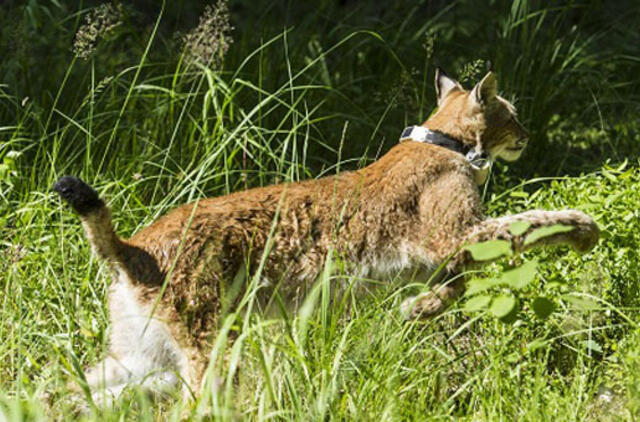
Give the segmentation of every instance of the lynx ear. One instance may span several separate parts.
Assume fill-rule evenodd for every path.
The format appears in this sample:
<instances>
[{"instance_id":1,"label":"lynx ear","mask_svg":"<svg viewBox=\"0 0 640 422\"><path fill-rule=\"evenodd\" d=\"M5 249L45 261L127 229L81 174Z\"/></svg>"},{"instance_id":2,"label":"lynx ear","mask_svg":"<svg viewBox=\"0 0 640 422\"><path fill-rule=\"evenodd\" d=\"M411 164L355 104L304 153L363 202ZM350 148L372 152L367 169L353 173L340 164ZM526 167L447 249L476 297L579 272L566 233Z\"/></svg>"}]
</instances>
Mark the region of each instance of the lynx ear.
<instances>
[{"instance_id":1,"label":"lynx ear","mask_svg":"<svg viewBox=\"0 0 640 422\"><path fill-rule=\"evenodd\" d=\"M492 101L496 98L497 94L497 81L493 72L489 71L481 81L473 88L472 93L472 97L477 103L482 104L486 104Z\"/></svg>"},{"instance_id":2,"label":"lynx ear","mask_svg":"<svg viewBox=\"0 0 640 422\"><path fill-rule=\"evenodd\" d=\"M437 99L438 105L441 105L445 97L453 90L457 89L462 90L461 85L455 80L446 75L446 74L442 69L438 67L435 74L435 86L437 95Z\"/></svg>"}]
</instances>

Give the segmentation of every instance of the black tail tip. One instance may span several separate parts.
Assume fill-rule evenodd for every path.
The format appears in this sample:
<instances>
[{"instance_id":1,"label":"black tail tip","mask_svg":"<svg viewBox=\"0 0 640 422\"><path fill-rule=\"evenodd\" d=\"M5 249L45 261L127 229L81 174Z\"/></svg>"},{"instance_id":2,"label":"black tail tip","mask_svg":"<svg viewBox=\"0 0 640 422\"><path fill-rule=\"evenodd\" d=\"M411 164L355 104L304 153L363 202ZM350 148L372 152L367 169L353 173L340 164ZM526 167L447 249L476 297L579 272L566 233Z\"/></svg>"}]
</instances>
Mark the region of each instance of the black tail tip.
<instances>
[{"instance_id":1,"label":"black tail tip","mask_svg":"<svg viewBox=\"0 0 640 422\"><path fill-rule=\"evenodd\" d=\"M89 185L80 179L72 176L63 176L53 185L52 189L56 192L80 215L86 215L104 206L104 202L99 197L97 192Z\"/></svg>"}]
</instances>

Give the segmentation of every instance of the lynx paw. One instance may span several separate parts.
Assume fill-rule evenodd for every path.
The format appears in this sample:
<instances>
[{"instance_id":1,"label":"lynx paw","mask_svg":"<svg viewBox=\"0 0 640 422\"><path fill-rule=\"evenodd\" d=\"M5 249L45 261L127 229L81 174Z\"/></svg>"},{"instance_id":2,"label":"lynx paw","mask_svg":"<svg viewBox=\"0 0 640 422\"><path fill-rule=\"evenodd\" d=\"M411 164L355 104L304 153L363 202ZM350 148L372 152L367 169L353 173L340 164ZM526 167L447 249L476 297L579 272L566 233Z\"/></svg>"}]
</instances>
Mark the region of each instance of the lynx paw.
<instances>
[{"instance_id":1,"label":"lynx paw","mask_svg":"<svg viewBox=\"0 0 640 422\"><path fill-rule=\"evenodd\" d=\"M433 317L444 311L448 305L441 297L434 292L430 291L404 300L400 307L401 313L406 320L417 319L428 319Z\"/></svg>"},{"instance_id":2,"label":"lynx paw","mask_svg":"<svg viewBox=\"0 0 640 422\"><path fill-rule=\"evenodd\" d=\"M573 224L572 224L575 228L573 232L571 232L572 238L572 245L575 250L582 253L587 252L596 246L599 236L599 228L595 221L589 216L579 211L571 211Z\"/></svg>"}]
</instances>

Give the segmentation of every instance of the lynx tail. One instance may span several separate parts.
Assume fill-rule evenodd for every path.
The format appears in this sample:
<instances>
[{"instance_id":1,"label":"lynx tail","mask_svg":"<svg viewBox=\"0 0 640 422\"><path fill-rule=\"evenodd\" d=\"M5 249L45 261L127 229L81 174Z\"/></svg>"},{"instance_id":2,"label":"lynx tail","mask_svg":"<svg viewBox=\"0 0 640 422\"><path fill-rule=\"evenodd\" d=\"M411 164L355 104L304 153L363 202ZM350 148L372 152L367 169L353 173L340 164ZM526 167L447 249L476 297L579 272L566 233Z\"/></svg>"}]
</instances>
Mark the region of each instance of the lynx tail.
<instances>
[{"instance_id":1,"label":"lynx tail","mask_svg":"<svg viewBox=\"0 0 640 422\"><path fill-rule=\"evenodd\" d=\"M93 188L83 181L75 177L69 176L63 176L54 184L53 188L75 211L79 215L87 237L95 254L109 263L115 271L121 262L121 254L124 244L114 232L109 209Z\"/></svg>"}]
</instances>

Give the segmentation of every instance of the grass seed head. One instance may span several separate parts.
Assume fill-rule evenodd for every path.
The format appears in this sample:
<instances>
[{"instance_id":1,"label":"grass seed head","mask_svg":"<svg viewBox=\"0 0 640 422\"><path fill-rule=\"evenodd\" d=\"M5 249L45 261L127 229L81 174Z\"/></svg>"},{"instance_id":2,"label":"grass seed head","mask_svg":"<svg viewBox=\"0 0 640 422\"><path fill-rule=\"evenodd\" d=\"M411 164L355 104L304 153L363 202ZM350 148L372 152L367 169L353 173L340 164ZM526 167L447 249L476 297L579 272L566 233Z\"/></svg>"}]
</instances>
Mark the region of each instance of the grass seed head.
<instances>
[{"instance_id":1,"label":"grass seed head","mask_svg":"<svg viewBox=\"0 0 640 422\"><path fill-rule=\"evenodd\" d=\"M84 22L79 28L75 35L73 43L73 51L76 56L83 59L87 59L92 54L96 47L100 37L104 38L117 27L122 24L124 14L121 4L106 3L97 7L85 16Z\"/></svg>"},{"instance_id":2,"label":"grass seed head","mask_svg":"<svg viewBox=\"0 0 640 422\"><path fill-rule=\"evenodd\" d=\"M227 2L226 0L218 0L215 6L207 5L204 12L201 16L198 25L190 32L183 37L183 41L187 56L190 60L198 60L215 68L220 68L224 57L233 41L230 34L233 29L230 23L230 15Z\"/></svg>"}]
</instances>

